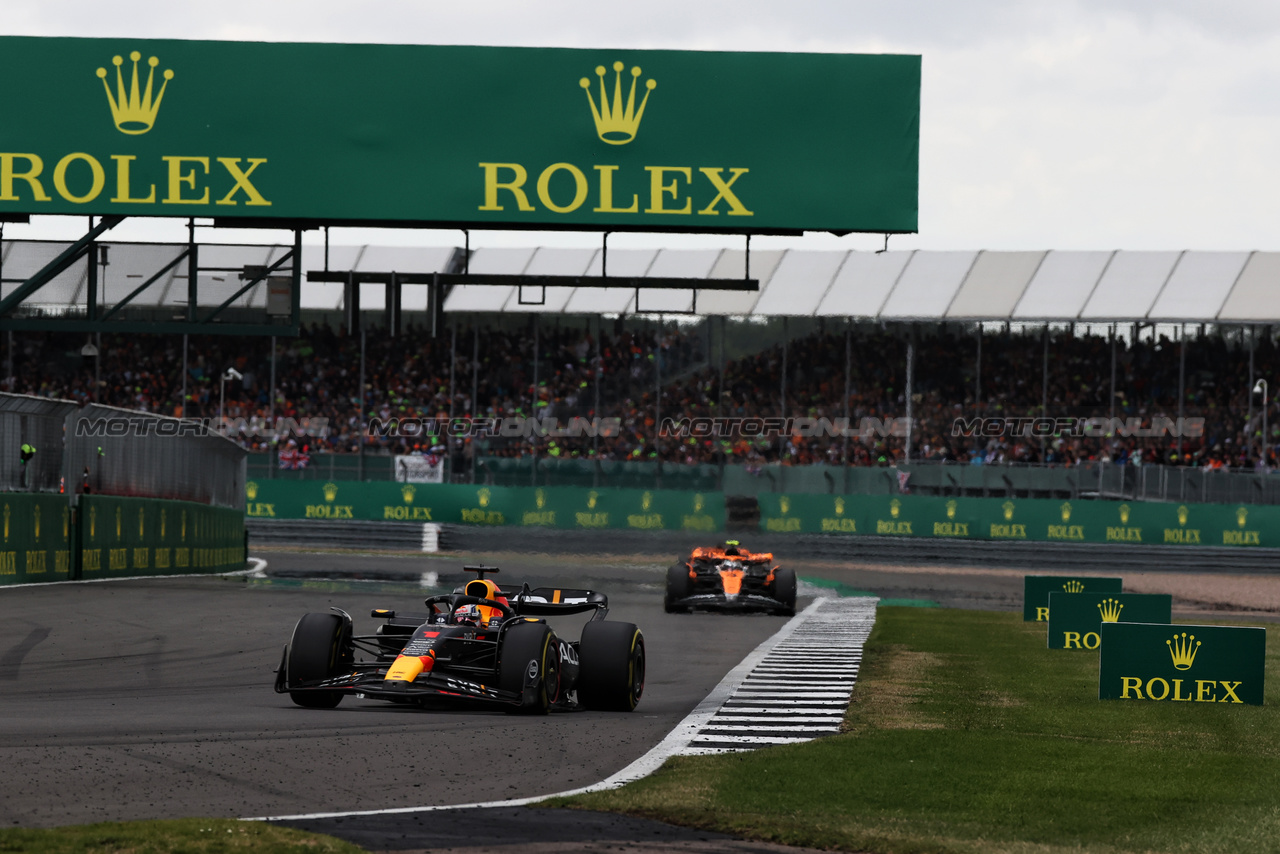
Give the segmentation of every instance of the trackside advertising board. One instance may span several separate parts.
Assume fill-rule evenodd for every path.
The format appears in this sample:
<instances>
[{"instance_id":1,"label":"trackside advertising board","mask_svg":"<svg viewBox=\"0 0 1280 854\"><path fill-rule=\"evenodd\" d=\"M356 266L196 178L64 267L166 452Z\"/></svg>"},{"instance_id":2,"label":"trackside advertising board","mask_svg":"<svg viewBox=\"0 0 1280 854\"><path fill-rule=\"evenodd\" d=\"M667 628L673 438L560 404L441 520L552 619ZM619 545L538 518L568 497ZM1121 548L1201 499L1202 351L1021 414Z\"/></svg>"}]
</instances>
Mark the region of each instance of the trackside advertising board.
<instances>
[{"instance_id":1,"label":"trackside advertising board","mask_svg":"<svg viewBox=\"0 0 1280 854\"><path fill-rule=\"evenodd\" d=\"M1099 699L1263 705L1264 688L1266 633L1264 628L1208 626L1107 623L1101 625L1101 637Z\"/></svg>"},{"instance_id":2,"label":"trackside advertising board","mask_svg":"<svg viewBox=\"0 0 1280 854\"><path fill-rule=\"evenodd\" d=\"M1023 615L1024 621L1045 621L1050 618L1049 597L1051 592L1072 593L1080 593L1119 594L1122 588L1122 579L1117 577L1065 576L1030 576L1024 576L1024 606Z\"/></svg>"},{"instance_id":3,"label":"trackside advertising board","mask_svg":"<svg viewBox=\"0 0 1280 854\"><path fill-rule=\"evenodd\" d=\"M262 218L485 227L704 232L916 232L921 62L920 56L286 43L0 37L0 77L6 94L0 132L0 213Z\"/></svg>"},{"instance_id":4,"label":"trackside advertising board","mask_svg":"<svg viewBox=\"0 0 1280 854\"><path fill-rule=\"evenodd\" d=\"M1101 642L1099 627L1103 622L1171 623L1171 594L1099 593L1069 593L1049 591L1049 613L1047 632L1047 646L1051 649L1074 649L1097 650Z\"/></svg>"}]
</instances>

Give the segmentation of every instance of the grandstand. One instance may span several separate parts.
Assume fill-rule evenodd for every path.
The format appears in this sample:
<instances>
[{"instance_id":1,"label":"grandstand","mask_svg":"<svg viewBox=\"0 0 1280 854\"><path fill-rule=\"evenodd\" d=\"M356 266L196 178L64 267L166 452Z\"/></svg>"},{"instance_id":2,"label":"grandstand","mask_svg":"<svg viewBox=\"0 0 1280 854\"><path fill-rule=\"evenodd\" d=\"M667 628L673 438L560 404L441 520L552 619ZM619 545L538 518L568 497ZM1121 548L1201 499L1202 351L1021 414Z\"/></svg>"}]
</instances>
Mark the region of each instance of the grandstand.
<instances>
[{"instance_id":1,"label":"grandstand","mask_svg":"<svg viewBox=\"0 0 1280 854\"><path fill-rule=\"evenodd\" d=\"M457 285L442 293L435 313L428 285L311 283L301 287L301 337L105 335L99 356L82 356L83 333L10 331L6 349L7 390L196 417L227 416L261 476L274 476L278 451L292 439L314 469L364 478L390 478L390 454L442 451L452 480L470 483L505 471L527 484L569 469L568 460L650 465L674 483L678 466L884 467L926 462L1055 467L1153 465L1256 473L1273 465L1280 427L1272 416L1262 436L1262 395L1249 392L1278 367L1272 318L1280 316L1280 293L1267 285L1280 275L1280 252L817 252L716 250L616 250L463 248L307 247L300 266L316 278L401 271L421 277L466 265L473 276L599 276L708 279L759 278L759 292ZM366 436L362 427L369 417L620 417L617 436L476 438ZM954 436L955 420L981 417L1204 418L1201 436ZM883 424L907 418L909 436L854 429L854 435L685 437L658 434L664 417L813 417ZM119 303L165 254L162 247L103 243L111 263L97 271L103 307ZM66 271L42 291L37 312L73 317L84 300L87 265ZM186 308L185 268L176 264L131 310L159 315ZM33 241L3 242L3 279L10 284L64 247ZM217 247L226 269L275 263L290 246ZM251 428L253 419L325 419L325 428L304 436ZM201 298L216 306L241 286L233 274L211 272L199 283ZM270 282L262 281L231 302L246 317L266 311ZM220 380L229 367L244 379ZM834 489L829 476L814 491Z\"/></svg>"}]
</instances>

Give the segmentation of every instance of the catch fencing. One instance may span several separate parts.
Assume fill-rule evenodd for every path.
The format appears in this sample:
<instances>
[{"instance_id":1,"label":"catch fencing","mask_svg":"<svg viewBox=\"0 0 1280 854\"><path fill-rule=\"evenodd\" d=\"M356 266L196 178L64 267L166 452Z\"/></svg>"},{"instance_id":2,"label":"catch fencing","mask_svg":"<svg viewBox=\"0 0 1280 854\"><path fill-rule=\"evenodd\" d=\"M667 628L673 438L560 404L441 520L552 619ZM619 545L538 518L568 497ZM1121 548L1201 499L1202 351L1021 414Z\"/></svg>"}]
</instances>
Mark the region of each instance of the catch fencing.
<instances>
[{"instance_id":1,"label":"catch fencing","mask_svg":"<svg viewBox=\"0 0 1280 854\"><path fill-rule=\"evenodd\" d=\"M7 492L59 492L63 470L63 434L65 417L78 408L74 402L32 396L0 393L0 490ZM34 447L34 454L24 463L20 457L23 445Z\"/></svg>"}]
</instances>

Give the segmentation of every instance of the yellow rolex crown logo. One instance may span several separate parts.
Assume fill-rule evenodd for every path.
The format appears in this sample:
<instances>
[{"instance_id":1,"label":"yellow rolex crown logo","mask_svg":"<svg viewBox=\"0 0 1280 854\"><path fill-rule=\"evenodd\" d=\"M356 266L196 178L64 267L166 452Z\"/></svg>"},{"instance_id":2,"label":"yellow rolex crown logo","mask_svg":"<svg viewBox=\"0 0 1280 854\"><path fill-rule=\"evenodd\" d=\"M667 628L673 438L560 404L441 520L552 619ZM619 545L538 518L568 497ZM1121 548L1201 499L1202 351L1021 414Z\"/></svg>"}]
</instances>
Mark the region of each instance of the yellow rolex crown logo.
<instances>
[{"instance_id":1,"label":"yellow rolex crown logo","mask_svg":"<svg viewBox=\"0 0 1280 854\"><path fill-rule=\"evenodd\" d=\"M782 514L786 515L789 511L791 502L787 496L781 496L779 502L780 510Z\"/></svg>"},{"instance_id":2,"label":"yellow rolex crown logo","mask_svg":"<svg viewBox=\"0 0 1280 854\"><path fill-rule=\"evenodd\" d=\"M598 501L598 492L593 490L588 493L587 501L588 509L594 509Z\"/></svg>"},{"instance_id":3,"label":"yellow rolex crown logo","mask_svg":"<svg viewBox=\"0 0 1280 854\"><path fill-rule=\"evenodd\" d=\"M900 500L895 498L890 503L890 516L896 519L900 513L901 504Z\"/></svg>"},{"instance_id":4,"label":"yellow rolex crown logo","mask_svg":"<svg viewBox=\"0 0 1280 854\"><path fill-rule=\"evenodd\" d=\"M1173 636L1172 640L1167 640L1166 643L1169 648L1174 667L1178 670L1189 670L1193 664L1201 642L1195 640L1195 636L1184 632Z\"/></svg>"},{"instance_id":5,"label":"yellow rolex crown logo","mask_svg":"<svg viewBox=\"0 0 1280 854\"><path fill-rule=\"evenodd\" d=\"M699 494L695 494L694 499L694 513L701 513L705 505L705 500L703 495Z\"/></svg>"},{"instance_id":6,"label":"yellow rolex crown logo","mask_svg":"<svg viewBox=\"0 0 1280 854\"><path fill-rule=\"evenodd\" d=\"M338 492L338 486L332 482L328 482L323 485L322 489L325 500L331 502L335 500Z\"/></svg>"},{"instance_id":7,"label":"yellow rolex crown logo","mask_svg":"<svg viewBox=\"0 0 1280 854\"><path fill-rule=\"evenodd\" d=\"M599 105L591 95L591 80L586 77L580 78L579 85L586 92L599 138L606 143L616 145L626 144L635 138L642 118L649 94L657 85L652 78L645 82L646 90L637 110L636 103L636 89L641 70L638 66L631 69L631 87L624 106L622 73L625 66L622 61L614 61L615 81L612 103L608 95L606 80L606 68L602 65L594 69L599 80Z\"/></svg>"},{"instance_id":8,"label":"yellow rolex crown logo","mask_svg":"<svg viewBox=\"0 0 1280 854\"><path fill-rule=\"evenodd\" d=\"M1069 521L1072 511L1072 507L1069 502L1065 502L1060 506L1061 514L1061 518L1064 523Z\"/></svg>"},{"instance_id":9,"label":"yellow rolex crown logo","mask_svg":"<svg viewBox=\"0 0 1280 854\"><path fill-rule=\"evenodd\" d=\"M1114 623L1119 621L1120 613L1124 606L1123 604L1112 598L1102 600L1097 606L1101 614L1102 621Z\"/></svg>"},{"instance_id":10,"label":"yellow rolex crown logo","mask_svg":"<svg viewBox=\"0 0 1280 854\"><path fill-rule=\"evenodd\" d=\"M835 500L834 506L835 512L837 516L843 515L845 508L845 502L843 498L837 497Z\"/></svg>"},{"instance_id":11,"label":"yellow rolex crown logo","mask_svg":"<svg viewBox=\"0 0 1280 854\"><path fill-rule=\"evenodd\" d=\"M253 481L248 481L246 484L246 495L249 500L256 500L259 489L258 484Z\"/></svg>"},{"instance_id":12,"label":"yellow rolex crown logo","mask_svg":"<svg viewBox=\"0 0 1280 854\"><path fill-rule=\"evenodd\" d=\"M478 502L481 507L487 507L491 498L491 490L484 488L479 490L477 494Z\"/></svg>"},{"instance_id":13,"label":"yellow rolex crown logo","mask_svg":"<svg viewBox=\"0 0 1280 854\"><path fill-rule=\"evenodd\" d=\"M1180 505L1177 509L1177 517L1180 526L1185 526L1189 517L1189 509L1184 505Z\"/></svg>"},{"instance_id":14,"label":"yellow rolex crown logo","mask_svg":"<svg viewBox=\"0 0 1280 854\"><path fill-rule=\"evenodd\" d=\"M1006 521L1011 520L1014 514L1015 507L1014 503L1010 501L1006 501L1001 505L1004 517Z\"/></svg>"},{"instance_id":15,"label":"yellow rolex crown logo","mask_svg":"<svg viewBox=\"0 0 1280 854\"><path fill-rule=\"evenodd\" d=\"M1126 504L1121 504L1118 509L1120 518L1122 524L1127 524L1130 516L1131 508Z\"/></svg>"},{"instance_id":16,"label":"yellow rolex crown logo","mask_svg":"<svg viewBox=\"0 0 1280 854\"><path fill-rule=\"evenodd\" d=\"M107 80L108 70L100 66L95 73L103 82L116 128L127 135L139 135L147 133L153 126L168 83L174 76L173 70L165 70L158 94L154 90L155 72L159 62L158 58L153 56L148 59L149 70L144 91L140 89L138 65L142 53L134 51L129 54L132 61L131 81L127 90L122 70L123 58L118 55L112 59L116 72L116 92L113 96L111 87Z\"/></svg>"},{"instance_id":17,"label":"yellow rolex crown logo","mask_svg":"<svg viewBox=\"0 0 1280 854\"><path fill-rule=\"evenodd\" d=\"M416 490L414 486L410 484L405 484L401 489L402 499L407 503L412 503Z\"/></svg>"},{"instance_id":18,"label":"yellow rolex crown logo","mask_svg":"<svg viewBox=\"0 0 1280 854\"><path fill-rule=\"evenodd\" d=\"M1081 582L1077 580L1071 580L1063 585L1063 591L1071 593L1079 593L1085 591L1085 585Z\"/></svg>"},{"instance_id":19,"label":"yellow rolex crown logo","mask_svg":"<svg viewBox=\"0 0 1280 854\"><path fill-rule=\"evenodd\" d=\"M1238 508L1236 513L1237 523L1239 527L1244 527L1247 522L1248 509L1242 506Z\"/></svg>"},{"instance_id":20,"label":"yellow rolex crown logo","mask_svg":"<svg viewBox=\"0 0 1280 854\"><path fill-rule=\"evenodd\" d=\"M545 505L546 501L545 493L543 489L537 489L535 495L535 502L538 509L542 509Z\"/></svg>"},{"instance_id":21,"label":"yellow rolex crown logo","mask_svg":"<svg viewBox=\"0 0 1280 854\"><path fill-rule=\"evenodd\" d=\"M946 514L948 519L954 519L957 508L957 502L954 500L949 500L946 504Z\"/></svg>"},{"instance_id":22,"label":"yellow rolex crown logo","mask_svg":"<svg viewBox=\"0 0 1280 854\"><path fill-rule=\"evenodd\" d=\"M652 496L650 492L647 491L642 494L642 511L648 511L650 508L652 500Z\"/></svg>"}]
</instances>

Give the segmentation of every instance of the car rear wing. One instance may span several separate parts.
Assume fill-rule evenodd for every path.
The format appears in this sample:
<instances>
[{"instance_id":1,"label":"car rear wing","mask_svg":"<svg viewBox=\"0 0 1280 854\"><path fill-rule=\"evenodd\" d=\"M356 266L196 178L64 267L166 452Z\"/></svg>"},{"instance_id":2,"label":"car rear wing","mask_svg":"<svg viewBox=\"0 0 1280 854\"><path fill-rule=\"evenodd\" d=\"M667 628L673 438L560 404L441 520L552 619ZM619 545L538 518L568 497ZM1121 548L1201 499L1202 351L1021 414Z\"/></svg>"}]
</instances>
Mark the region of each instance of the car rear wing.
<instances>
[{"instance_id":1,"label":"car rear wing","mask_svg":"<svg viewBox=\"0 0 1280 854\"><path fill-rule=\"evenodd\" d=\"M508 594L511 606L517 614L532 616L550 616L581 613L593 610L598 612L592 619L602 620L608 609L608 600L605 594L585 589L559 588L542 587L530 589L526 588L514 595Z\"/></svg>"}]
</instances>

